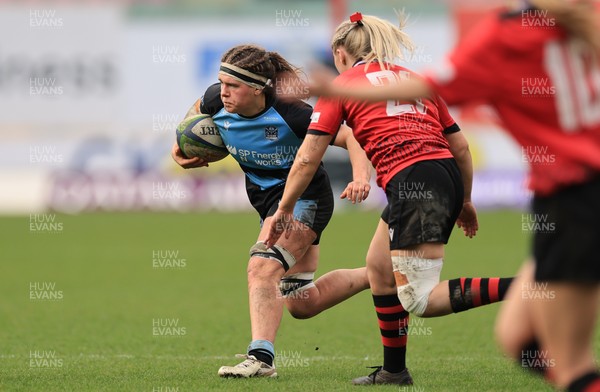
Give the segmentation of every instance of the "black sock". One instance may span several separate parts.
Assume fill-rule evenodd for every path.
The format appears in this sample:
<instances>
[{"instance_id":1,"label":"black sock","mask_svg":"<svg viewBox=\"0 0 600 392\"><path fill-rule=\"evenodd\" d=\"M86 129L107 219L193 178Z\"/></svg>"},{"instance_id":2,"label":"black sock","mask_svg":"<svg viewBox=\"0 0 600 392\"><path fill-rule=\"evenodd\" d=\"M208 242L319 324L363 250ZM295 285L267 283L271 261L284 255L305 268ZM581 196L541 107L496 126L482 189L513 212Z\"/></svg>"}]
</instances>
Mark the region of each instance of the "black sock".
<instances>
[{"instance_id":1,"label":"black sock","mask_svg":"<svg viewBox=\"0 0 600 392\"><path fill-rule=\"evenodd\" d=\"M450 299L452 310L456 313L503 300L513 278L464 278L450 279L449 284Z\"/></svg>"},{"instance_id":2,"label":"black sock","mask_svg":"<svg viewBox=\"0 0 600 392\"><path fill-rule=\"evenodd\" d=\"M596 392L600 391L600 375L597 371L593 371L582 376L576 379L570 383L567 389L568 392Z\"/></svg>"},{"instance_id":3,"label":"black sock","mask_svg":"<svg viewBox=\"0 0 600 392\"><path fill-rule=\"evenodd\" d=\"M251 355L255 357L259 360L271 366L273 365L273 361L274 359L270 352L267 351L262 349L254 349L249 351L248 350L248 355Z\"/></svg>"},{"instance_id":4,"label":"black sock","mask_svg":"<svg viewBox=\"0 0 600 392\"><path fill-rule=\"evenodd\" d=\"M383 369L389 372L396 373L400 372L406 368L405 360L409 314L403 308L396 294L390 295L373 295L373 300L377 314L378 321L384 350L384 358Z\"/></svg>"}]
</instances>

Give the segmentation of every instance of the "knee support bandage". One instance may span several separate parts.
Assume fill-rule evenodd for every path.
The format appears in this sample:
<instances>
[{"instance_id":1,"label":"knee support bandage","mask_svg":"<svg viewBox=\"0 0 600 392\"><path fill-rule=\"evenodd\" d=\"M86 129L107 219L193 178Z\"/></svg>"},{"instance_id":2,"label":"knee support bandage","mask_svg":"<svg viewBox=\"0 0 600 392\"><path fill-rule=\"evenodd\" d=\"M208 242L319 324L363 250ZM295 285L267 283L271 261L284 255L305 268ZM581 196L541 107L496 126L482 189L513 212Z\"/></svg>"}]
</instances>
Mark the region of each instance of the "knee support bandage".
<instances>
[{"instance_id":1,"label":"knee support bandage","mask_svg":"<svg viewBox=\"0 0 600 392\"><path fill-rule=\"evenodd\" d=\"M393 271L400 273L406 277L407 283L397 287L398 296L403 307L409 312L418 316L422 316L427 308L429 296L434 287L438 284L443 263L442 259L429 259L406 256L392 256Z\"/></svg>"},{"instance_id":2,"label":"knee support bandage","mask_svg":"<svg viewBox=\"0 0 600 392\"><path fill-rule=\"evenodd\" d=\"M265 258L269 259L273 259L279 262L283 267L286 272L296 264L296 260L294 256L288 251L283 247L279 245L275 245L271 248L266 247L263 241L259 241L251 247L250 252L250 257L256 256Z\"/></svg>"}]
</instances>

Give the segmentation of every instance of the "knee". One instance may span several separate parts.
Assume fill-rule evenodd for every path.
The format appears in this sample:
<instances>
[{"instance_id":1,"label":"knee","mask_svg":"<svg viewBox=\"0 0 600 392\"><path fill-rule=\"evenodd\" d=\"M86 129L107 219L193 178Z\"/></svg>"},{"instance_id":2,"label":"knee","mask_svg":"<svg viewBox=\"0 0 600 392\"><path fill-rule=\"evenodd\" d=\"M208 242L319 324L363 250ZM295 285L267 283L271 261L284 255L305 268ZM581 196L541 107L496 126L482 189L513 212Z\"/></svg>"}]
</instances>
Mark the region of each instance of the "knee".
<instances>
[{"instance_id":1,"label":"knee","mask_svg":"<svg viewBox=\"0 0 600 392\"><path fill-rule=\"evenodd\" d=\"M397 282L397 290L399 299L403 307L410 313L422 317L425 315L429 304L429 299L430 295L439 282L439 278L443 264L442 259L426 259L402 256L393 256L392 260L394 272L398 272L403 279Z\"/></svg>"},{"instance_id":2,"label":"knee","mask_svg":"<svg viewBox=\"0 0 600 392\"><path fill-rule=\"evenodd\" d=\"M396 290L396 286L394 278L390 259L375 255L369 252L366 258L366 265L367 263L366 273L367 283L374 292L393 292Z\"/></svg>"},{"instance_id":3,"label":"knee","mask_svg":"<svg viewBox=\"0 0 600 392\"><path fill-rule=\"evenodd\" d=\"M278 281L284 273L282 266L274 260L264 258L256 257L252 257L249 261L247 269L248 280L249 282L261 280L271 280Z\"/></svg>"},{"instance_id":4,"label":"knee","mask_svg":"<svg viewBox=\"0 0 600 392\"><path fill-rule=\"evenodd\" d=\"M287 307L290 315L296 319L307 319L311 318L315 316L319 313L314 306L307 301L287 300Z\"/></svg>"},{"instance_id":5,"label":"knee","mask_svg":"<svg viewBox=\"0 0 600 392\"><path fill-rule=\"evenodd\" d=\"M408 283L408 284L398 287L397 291L400 302L406 311L410 313L419 317L427 317L426 312L428 304L430 292L420 292L416 291L412 284Z\"/></svg>"},{"instance_id":6,"label":"knee","mask_svg":"<svg viewBox=\"0 0 600 392\"><path fill-rule=\"evenodd\" d=\"M362 290L364 290L370 288L370 281L368 276L368 272L366 267L364 267L356 269L356 273L360 275L360 279L356 282L352 281L350 285L351 290L354 290L356 285L357 286Z\"/></svg>"},{"instance_id":7,"label":"knee","mask_svg":"<svg viewBox=\"0 0 600 392\"><path fill-rule=\"evenodd\" d=\"M495 326L495 334L496 340L500 347L503 352L510 357L517 360L520 356L521 351L526 344L526 342L518 337L513 328L511 329L509 325L501 320L503 319L499 319Z\"/></svg>"},{"instance_id":8,"label":"knee","mask_svg":"<svg viewBox=\"0 0 600 392\"><path fill-rule=\"evenodd\" d=\"M302 272L282 277L279 286L280 294L284 299L289 312L295 319L305 319L313 317L320 312L317 302L319 298L312 289L316 286L313 281L314 277L314 272Z\"/></svg>"}]
</instances>

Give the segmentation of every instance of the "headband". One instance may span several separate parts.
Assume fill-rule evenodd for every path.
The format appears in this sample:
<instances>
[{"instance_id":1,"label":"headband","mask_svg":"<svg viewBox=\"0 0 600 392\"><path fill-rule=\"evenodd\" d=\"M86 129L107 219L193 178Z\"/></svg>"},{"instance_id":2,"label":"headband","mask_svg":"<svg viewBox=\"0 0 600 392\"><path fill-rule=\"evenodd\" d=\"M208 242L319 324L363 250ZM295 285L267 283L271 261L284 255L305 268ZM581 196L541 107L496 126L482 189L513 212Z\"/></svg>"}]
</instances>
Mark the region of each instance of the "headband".
<instances>
[{"instance_id":1,"label":"headband","mask_svg":"<svg viewBox=\"0 0 600 392\"><path fill-rule=\"evenodd\" d=\"M220 67L219 72L226 74L241 82L257 89L263 89L268 86L272 86L272 82L271 79L265 77L246 70L231 64L225 63L221 63Z\"/></svg>"}]
</instances>

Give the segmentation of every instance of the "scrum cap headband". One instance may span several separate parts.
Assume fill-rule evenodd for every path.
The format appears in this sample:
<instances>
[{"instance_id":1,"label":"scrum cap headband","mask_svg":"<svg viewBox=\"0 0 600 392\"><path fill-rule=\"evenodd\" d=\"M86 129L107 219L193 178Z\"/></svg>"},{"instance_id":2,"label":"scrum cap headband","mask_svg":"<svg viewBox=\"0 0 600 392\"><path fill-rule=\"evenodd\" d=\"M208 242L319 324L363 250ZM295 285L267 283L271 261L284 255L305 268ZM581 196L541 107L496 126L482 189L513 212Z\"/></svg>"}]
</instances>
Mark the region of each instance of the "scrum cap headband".
<instances>
[{"instance_id":1,"label":"scrum cap headband","mask_svg":"<svg viewBox=\"0 0 600 392\"><path fill-rule=\"evenodd\" d=\"M246 70L231 64L225 63L221 63L219 71L220 72L232 77L237 80L252 87L259 89L263 89L268 86L272 86L272 82L271 79L265 77Z\"/></svg>"}]
</instances>

